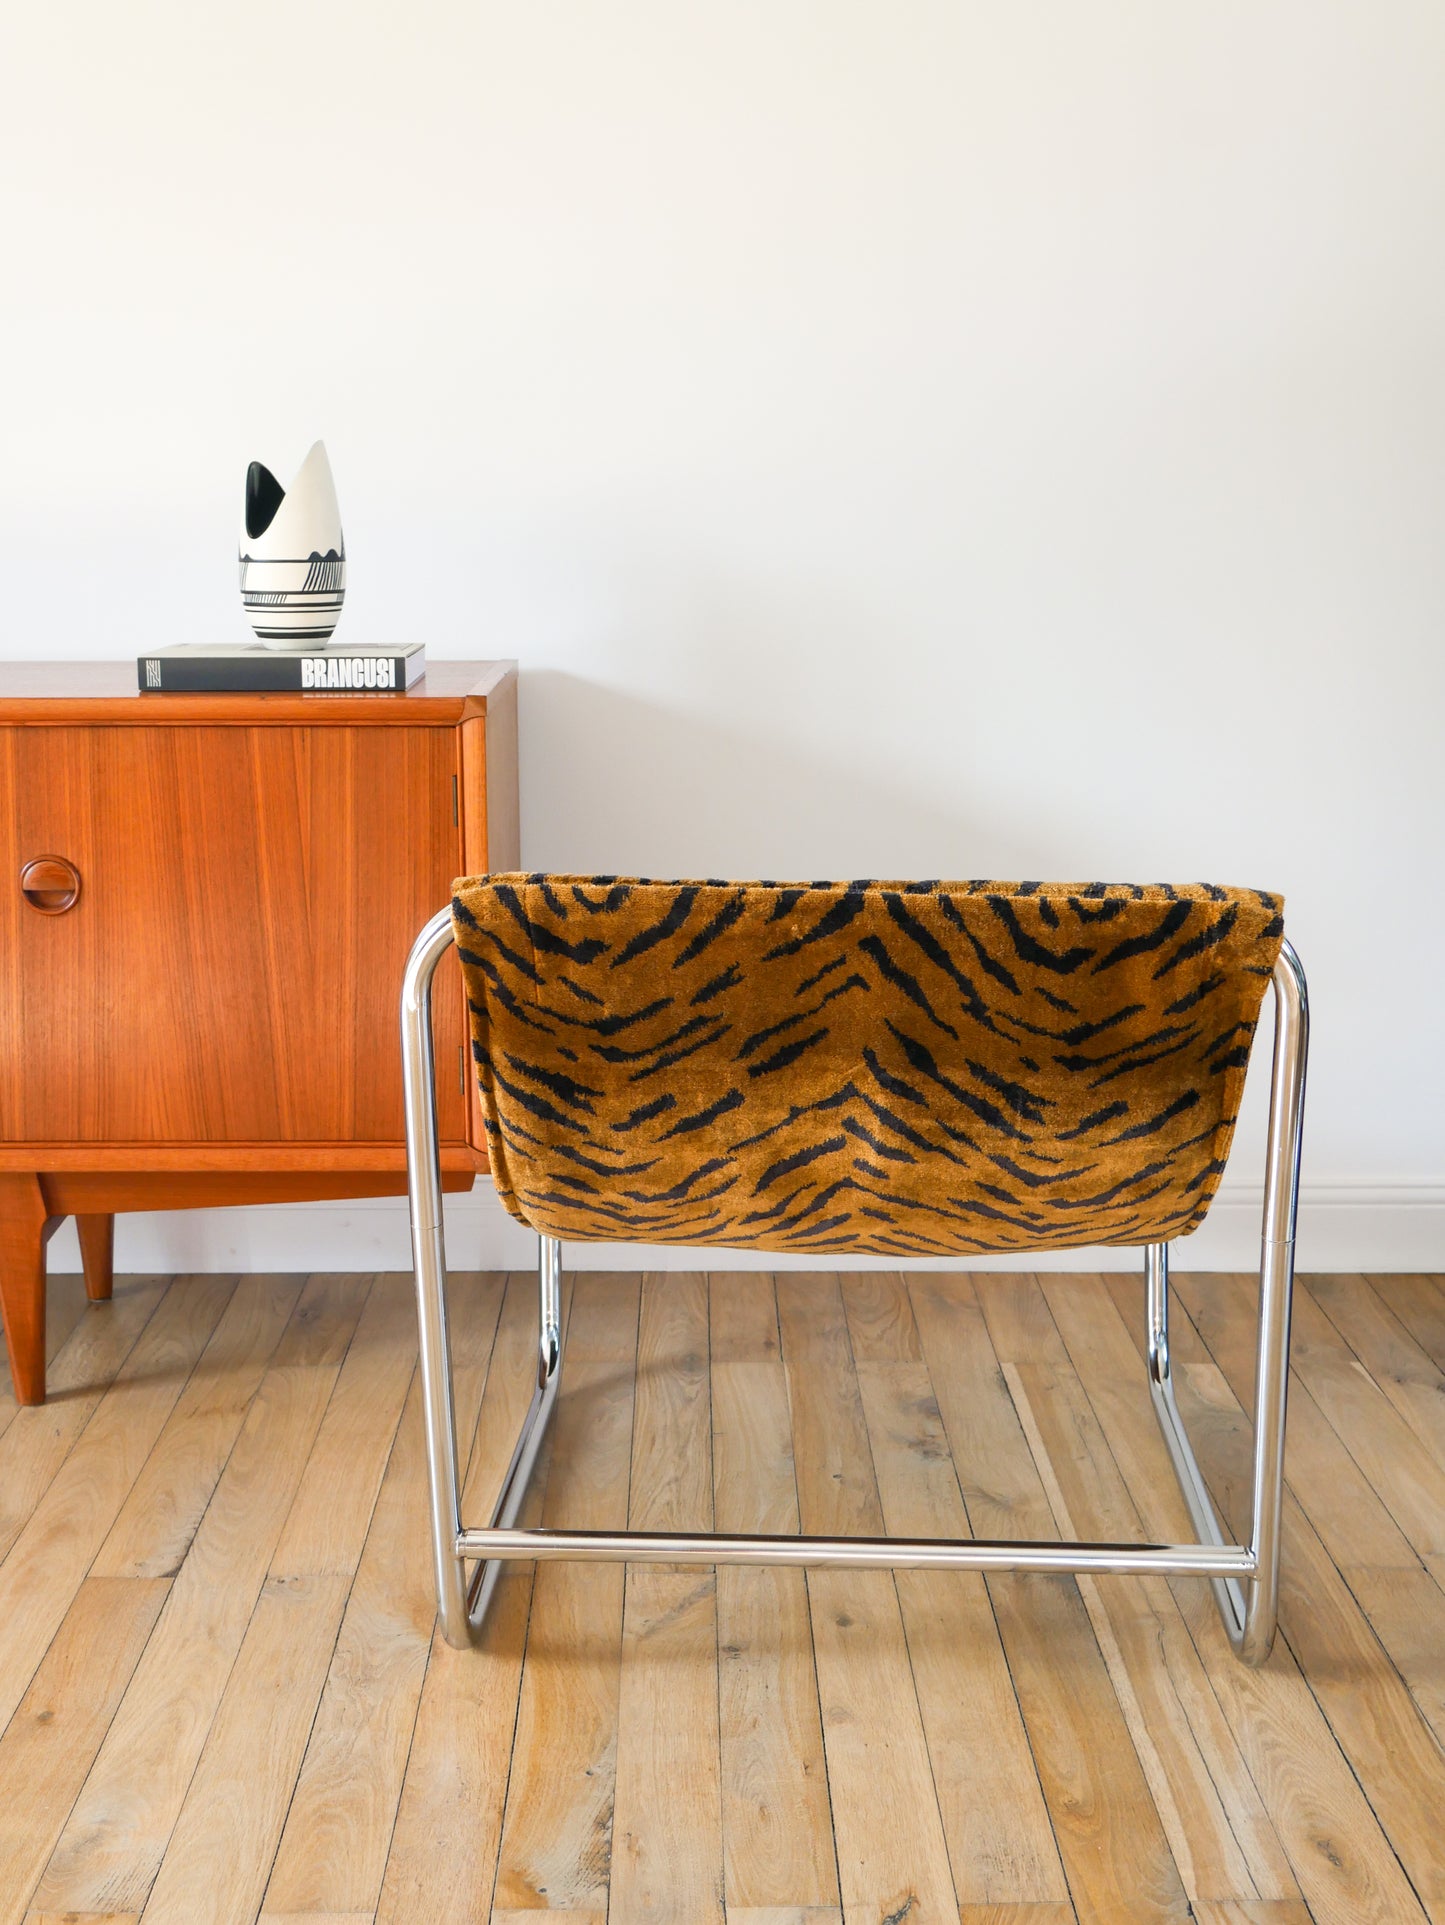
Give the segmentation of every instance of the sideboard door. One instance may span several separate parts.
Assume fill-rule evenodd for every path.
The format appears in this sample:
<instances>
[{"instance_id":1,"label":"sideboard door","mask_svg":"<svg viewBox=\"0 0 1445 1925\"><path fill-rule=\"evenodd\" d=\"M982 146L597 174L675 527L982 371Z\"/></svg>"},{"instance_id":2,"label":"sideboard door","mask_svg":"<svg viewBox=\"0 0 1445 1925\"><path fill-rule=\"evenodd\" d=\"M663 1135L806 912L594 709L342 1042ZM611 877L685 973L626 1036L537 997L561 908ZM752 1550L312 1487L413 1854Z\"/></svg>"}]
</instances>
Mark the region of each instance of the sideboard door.
<instances>
[{"instance_id":1,"label":"sideboard door","mask_svg":"<svg viewBox=\"0 0 1445 1925\"><path fill-rule=\"evenodd\" d=\"M14 1143L278 1144L397 1143L403 1138L397 1002L406 955L422 922L444 904L461 863L455 799L459 755L455 728L420 726L37 726L0 728L0 1139ZM435 987L439 1135L445 1143L465 1140L461 988L449 957ZM28 895L20 872L43 857L59 858L79 875L79 896L67 907L64 871L32 868Z\"/></svg>"}]
</instances>

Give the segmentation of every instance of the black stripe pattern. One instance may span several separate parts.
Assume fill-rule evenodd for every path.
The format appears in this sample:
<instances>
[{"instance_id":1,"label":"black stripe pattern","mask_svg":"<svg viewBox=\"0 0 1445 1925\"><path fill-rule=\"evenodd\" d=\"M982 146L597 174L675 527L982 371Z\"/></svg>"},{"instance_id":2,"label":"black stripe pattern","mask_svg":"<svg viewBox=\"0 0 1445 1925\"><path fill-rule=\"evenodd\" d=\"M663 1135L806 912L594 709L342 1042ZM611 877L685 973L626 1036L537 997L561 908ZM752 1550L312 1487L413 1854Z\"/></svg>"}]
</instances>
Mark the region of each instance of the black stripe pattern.
<instances>
[{"instance_id":1,"label":"black stripe pattern","mask_svg":"<svg viewBox=\"0 0 1445 1925\"><path fill-rule=\"evenodd\" d=\"M1211 886L967 882L754 884L500 874L457 881L452 906L493 1175L507 1210L537 1230L565 1238L738 1246L829 1255L944 1256L1170 1240L1197 1227L1212 1201L1227 1157L1254 1029L1284 932L1279 896Z\"/></svg>"}]
</instances>

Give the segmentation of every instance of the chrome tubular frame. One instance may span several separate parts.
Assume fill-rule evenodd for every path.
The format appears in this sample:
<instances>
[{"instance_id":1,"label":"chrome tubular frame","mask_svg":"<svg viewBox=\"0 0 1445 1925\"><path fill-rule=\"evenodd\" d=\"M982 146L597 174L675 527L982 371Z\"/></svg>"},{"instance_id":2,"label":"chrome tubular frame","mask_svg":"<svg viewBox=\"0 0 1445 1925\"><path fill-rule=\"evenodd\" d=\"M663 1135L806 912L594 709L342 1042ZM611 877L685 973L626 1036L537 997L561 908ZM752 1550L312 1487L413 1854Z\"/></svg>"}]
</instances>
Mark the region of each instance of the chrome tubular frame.
<instances>
[{"instance_id":1,"label":"chrome tubular frame","mask_svg":"<svg viewBox=\"0 0 1445 1925\"><path fill-rule=\"evenodd\" d=\"M1308 1027L1306 985L1297 955L1286 941L1274 970L1275 1024L1264 1201L1256 1378L1252 1524L1247 1544L1227 1541L1190 1443L1176 1402L1168 1336L1168 1244L1146 1246L1148 1374L1153 1403L1199 1541L1164 1545L996 1540L934 1540L526 1529L515 1524L558 1393L564 1344L561 1314L561 1244L543 1235L539 1253L539 1348L536 1387L487 1529L462 1525L446 1302L446 1268L435 1113L430 983L453 936L449 910L428 922L411 952L402 989L401 1019L410 1205L438 1607L444 1637L457 1647L476 1640L504 1559L559 1559L680 1563L1192 1576L1210 1578L1230 1643L1242 1662L1257 1667L1269 1654L1276 1626L1290 1317Z\"/></svg>"}]
</instances>

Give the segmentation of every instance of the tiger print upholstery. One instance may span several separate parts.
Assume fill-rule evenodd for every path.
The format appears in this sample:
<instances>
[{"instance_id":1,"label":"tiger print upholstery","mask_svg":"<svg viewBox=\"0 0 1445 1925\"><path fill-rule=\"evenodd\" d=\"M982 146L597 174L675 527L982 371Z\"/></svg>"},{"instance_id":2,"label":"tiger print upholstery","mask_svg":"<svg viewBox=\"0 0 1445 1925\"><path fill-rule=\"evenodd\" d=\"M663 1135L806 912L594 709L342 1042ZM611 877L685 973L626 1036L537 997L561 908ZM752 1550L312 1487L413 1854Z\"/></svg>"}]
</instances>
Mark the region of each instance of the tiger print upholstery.
<instances>
[{"instance_id":1,"label":"tiger print upholstery","mask_svg":"<svg viewBox=\"0 0 1445 1925\"><path fill-rule=\"evenodd\" d=\"M1225 1164L1256 1021L1283 935L1280 897L1224 887L970 882L747 884L514 874L459 879L452 903L492 1170L505 1207L549 1236L910 1257L1160 1241L1186 1234L1203 1220Z\"/></svg>"}]
</instances>

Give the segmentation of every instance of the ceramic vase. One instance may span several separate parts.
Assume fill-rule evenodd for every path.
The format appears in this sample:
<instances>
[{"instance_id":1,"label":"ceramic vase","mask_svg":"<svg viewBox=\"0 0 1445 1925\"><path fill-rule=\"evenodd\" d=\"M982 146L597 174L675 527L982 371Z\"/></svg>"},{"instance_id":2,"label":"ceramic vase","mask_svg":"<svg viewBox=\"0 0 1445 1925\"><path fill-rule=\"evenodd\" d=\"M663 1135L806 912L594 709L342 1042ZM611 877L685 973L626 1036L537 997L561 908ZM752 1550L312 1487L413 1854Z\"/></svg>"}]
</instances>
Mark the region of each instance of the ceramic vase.
<instances>
[{"instance_id":1,"label":"ceramic vase","mask_svg":"<svg viewBox=\"0 0 1445 1925\"><path fill-rule=\"evenodd\" d=\"M333 478L323 442L315 442L287 491L260 462L252 462L247 473L244 510L239 547L240 585L243 607L260 643L277 651L318 649L328 641L340 616L345 588L345 548Z\"/></svg>"}]
</instances>

